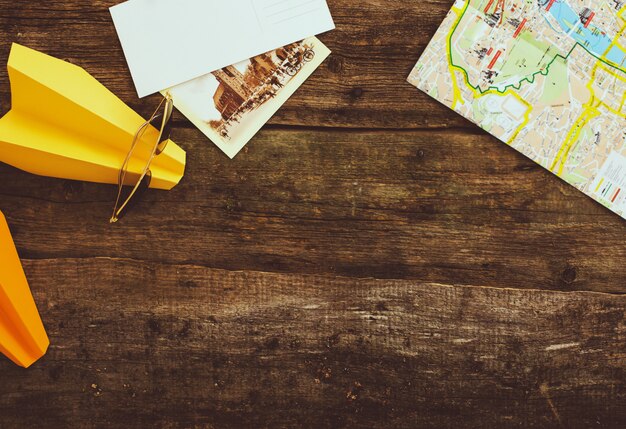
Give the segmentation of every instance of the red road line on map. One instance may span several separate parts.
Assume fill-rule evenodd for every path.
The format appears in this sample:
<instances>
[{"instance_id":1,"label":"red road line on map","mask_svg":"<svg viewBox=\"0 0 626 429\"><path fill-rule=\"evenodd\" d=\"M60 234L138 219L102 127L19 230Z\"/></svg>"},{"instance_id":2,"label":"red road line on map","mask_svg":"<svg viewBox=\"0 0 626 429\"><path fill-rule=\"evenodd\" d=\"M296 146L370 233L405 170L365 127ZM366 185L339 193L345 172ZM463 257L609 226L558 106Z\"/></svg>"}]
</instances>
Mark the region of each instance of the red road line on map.
<instances>
[{"instance_id":1,"label":"red road line on map","mask_svg":"<svg viewBox=\"0 0 626 429\"><path fill-rule=\"evenodd\" d=\"M549 11L554 3L555 3L556 0L550 0L550 1L546 9L546 11Z\"/></svg>"},{"instance_id":2,"label":"red road line on map","mask_svg":"<svg viewBox=\"0 0 626 429\"><path fill-rule=\"evenodd\" d=\"M503 51L498 50L488 67L490 69L492 69L495 64L499 58L502 52Z\"/></svg>"},{"instance_id":3,"label":"red road line on map","mask_svg":"<svg viewBox=\"0 0 626 429\"><path fill-rule=\"evenodd\" d=\"M584 28L587 28L590 24L592 20L595 16L595 12L592 12L584 26Z\"/></svg>"},{"instance_id":4,"label":"red road line on map","mask_svg":"<svg viewBox=\"0 0 626 429\"><path fill-rule=\"evenodd\" d=\"M621 192L621 188L619 189L618 189L611 201L611 203L614 203L616 199L620 193Z\"/></svg>"},{"instance_id":5,"label":"red road line on map","mask_svg":"<svg viewBox=\"0 0 626 429\"><path fill-rule=\"evenodd\" d=\"M517 38L519 34L520 34L524 27L527 22L527 20L525 17L522 22L518 27L514 34L513 38Z\"/></svg>"},{"instance_id":6,"label":"red road line on map","mask_svg":"<svg viewBox=\"0 0 626 429\"><path fill-rule=\"evenodd\" d=\"M492 5L494 1L495 0L490 0L485 9L484 8L484 13L487 14L488 14L488 12Z\"/></svg>"},{"instance_id":7,"label":"red road line on map","mask_svg":"<svg viewBox=\"0 0 626 429\"><path fill-rule=\"evenodd\" d=\"M487 53L487 56L491 55L492 51L493 53L493 49L494 48L490 47Z\"/></svg>"}]
</instances>

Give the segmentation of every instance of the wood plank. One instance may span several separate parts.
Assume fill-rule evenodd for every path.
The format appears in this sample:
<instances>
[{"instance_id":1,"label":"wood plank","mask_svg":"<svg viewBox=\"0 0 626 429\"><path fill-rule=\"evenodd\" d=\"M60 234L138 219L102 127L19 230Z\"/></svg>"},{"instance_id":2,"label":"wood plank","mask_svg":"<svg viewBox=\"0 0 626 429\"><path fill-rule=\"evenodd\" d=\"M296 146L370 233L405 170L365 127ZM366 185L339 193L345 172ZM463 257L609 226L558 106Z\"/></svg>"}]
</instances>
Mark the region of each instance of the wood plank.
<instances>
[{"instance_id":1,"label":"wood plank","mask_svg":"<svg viewBox=\"0 0 626 429\"><path fill-rule=\"evenodd\" d=\"M0 206L10 222L19 249L24 257L40 259L57 258L123 257L166 263L201 265L226 269L322 274L383 278L405 278L442 283L529 288L540 287L567 291L586 290L620 293L626 292L626 244L623 239L626 228L623 220L497 141L487 136L446 132L397 132L264 130L235 161L230 161L195 129L176 129L173 136L190 154L185 179L173 192L152 191L130 216L116 227L107 223L115 191L114 187L37 177L0 165L3 186L0 190Z\"/></svg>"},{"instance_id":2,"label":"wood plank","mask_svg":"<svg viewBox=\"0 0 626 429\"><path fill-rule=\"evenodd\" d=\"M626 427L626 350L625 297L626 287L626 226L622 220L406 83L405 78L452 4L452 0L413 1L397 0L328 0L339 28L320 37L334 53L240 156L231 162L177 113L174 137L190 154L186 178L173 192L150 192L123 224L107 224L115 187L37 177L0 164L0 209L7 215L52 343L48 356L27 371L0 358L0 427L160 427L271 428L560 427ZM107 8L120 0L24 2L0 0L0 64L6 63L11 41L15 41L83 66L138 111L147 116L159 98L137 99ZM8 79L4 66L0 67L0 115L9 109Z\"/></svg>"},{"instance_id":3,"label":"wood plank","mask_svg":"<svg viewBox=\"0 0 626 429\"><path fill-rule=\"evenodd\" d=\"M319 37L333 51L333 55L278 113L271 122L275 124L324 127L383 128L407 128L472 127L466 120L450 112L406 82L409 72L452 4L452 0L418 1L391 0L387 1L374 0L355 2L351 0L330 0L330 4L338 29ZM9 100L9 87L5 66L11 42L17 42L82 66L125 101L145 115L149 114L155 97L139 101L107 8L118 0L102 0L86 2L77 0L50 0L45 3L1 0L0 8L0 100ZM3 113L9 106L5 101L1 106Z\"/></svg>"},{"instance_id":4,"label":"wood plank","mask_svg":"<svg viewBox=\"0 0 626 429\"><path fill-rule=\"evenodd\" d=\"M220 271L201 267L98 258L28 261L24 265L53 343L48 355L30 371L0 363L0 427L286 427L366 427L370 428L459 427L623 427L626 421L625 323L626 298L585 292L563 293L470 287L457 287L409 281L362 280L332 277Z\"/></svg>"}]
</instances>

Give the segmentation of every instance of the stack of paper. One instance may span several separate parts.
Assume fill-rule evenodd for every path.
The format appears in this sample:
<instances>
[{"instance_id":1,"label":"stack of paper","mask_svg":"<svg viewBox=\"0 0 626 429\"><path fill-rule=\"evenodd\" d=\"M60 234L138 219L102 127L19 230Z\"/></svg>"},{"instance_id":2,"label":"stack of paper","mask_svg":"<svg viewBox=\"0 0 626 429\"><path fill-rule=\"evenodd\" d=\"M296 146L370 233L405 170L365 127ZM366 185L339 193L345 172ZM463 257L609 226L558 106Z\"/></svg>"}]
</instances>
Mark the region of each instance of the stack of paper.
<instances>
[{"instance_id":1,"label":"stack of paper","mask_svg":"<svg viewBox=\"0 0 626 429\"><path fill-rule=\"evenodd\" d=\"M164 91L173 98L176 107L186 116L229 157L233 158L326 58L331 53L317 38L310 38L267 53L214 72Z\"/></svg>"},{"instance_id":2,"label":"stack of paper","mask_svg":"<svg viewBox=\"0 0 626 429\"><path fill-rule=\"evenodd\" d=\"M315 35L335 28L326 0L240 0L236 2L213 0L131 0L110 8L139 97L169 89L178 107L232 158L257 130L259 122L264 123L326 57L330 52L316 39L310 39ZM273 107L267 107L234 137L223 127L211 127L210 121L234 122L233 115L251 117L240 109L249 111L261 107L263 98L273 99ZM178 88L171 88L197 78L201 80ZM216 112L220 114L216 117L211 115Z\"/></svg>"}]
</instances>

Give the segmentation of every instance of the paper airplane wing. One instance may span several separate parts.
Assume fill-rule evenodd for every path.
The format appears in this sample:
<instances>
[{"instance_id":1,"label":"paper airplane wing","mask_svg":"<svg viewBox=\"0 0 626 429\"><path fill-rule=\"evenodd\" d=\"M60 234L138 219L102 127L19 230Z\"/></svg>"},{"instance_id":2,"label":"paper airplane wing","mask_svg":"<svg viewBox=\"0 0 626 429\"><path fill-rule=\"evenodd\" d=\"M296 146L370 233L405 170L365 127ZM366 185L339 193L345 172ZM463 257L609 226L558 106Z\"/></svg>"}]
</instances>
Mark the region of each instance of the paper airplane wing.
<instances>
[{"instance_id":1,"label":"paper airplane wing","mask_svg":"<svg viewBox=\"0 0 626 429\"><path fill-rule=\"evenodd\" d=\"M49 341L33 299L4 215L0 211L0 259L2 266L0 270L0 351L15 363L27 368L45 354L49 345Z\"/></svg>"},{"instance_id":2,"label":"paper airplane wing","mask_svg":"<svg viewBox=\"0 0 626 429\"><path fill-rule=\"evenodd\" d=\"M12 109L0 121L0 160L23 170L39 175L103 183L117 184L119 170L131 145L135 132L144 121L141 117L82 68L14 43L9 58L8 67L12 93ZM151 187L170 190L180 181L184 173L186 153L173 142L169 142L165 151L154 160L151 167L152 175ZM129 166L130 180L143 169L158 135L158 131L151 126L139 143Z\"/></svg>"}]
</instances>

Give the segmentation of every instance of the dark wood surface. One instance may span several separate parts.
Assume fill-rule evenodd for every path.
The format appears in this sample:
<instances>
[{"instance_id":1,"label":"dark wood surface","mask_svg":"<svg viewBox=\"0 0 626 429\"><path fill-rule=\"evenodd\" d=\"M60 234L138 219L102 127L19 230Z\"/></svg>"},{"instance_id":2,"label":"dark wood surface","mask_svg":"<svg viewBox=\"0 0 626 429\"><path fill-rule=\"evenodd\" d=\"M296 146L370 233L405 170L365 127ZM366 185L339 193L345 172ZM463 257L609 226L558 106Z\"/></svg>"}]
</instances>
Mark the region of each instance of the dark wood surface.
<instances>
[{"instance_id":1,"label":"dark wood surface","mask_svg":"<svg viewBox=\"0 0 626 429\"><path fill-rule=\"evenodd\" d=\"M453 1L329 0L338 29L320 37L334 53L235 160L230 161L178 113L173 138L188 152L188 167L182 183L171 192L154 191L118 226L107 224L115 187L32 176L5 165L0 165L0 209L6 215L52 343L48 354L28 371L0 358L0 428L59 427L369 428L626 427L626 222L404 82L409 72ZM5 64L11 42L17 42L82 66L138 111L147 116L159 98L137 99L107 8L116 1L0 1L0 63ZM9 84L5 68L0 71L0 111L10 108Z\"/></svg>"}]
</instances>

